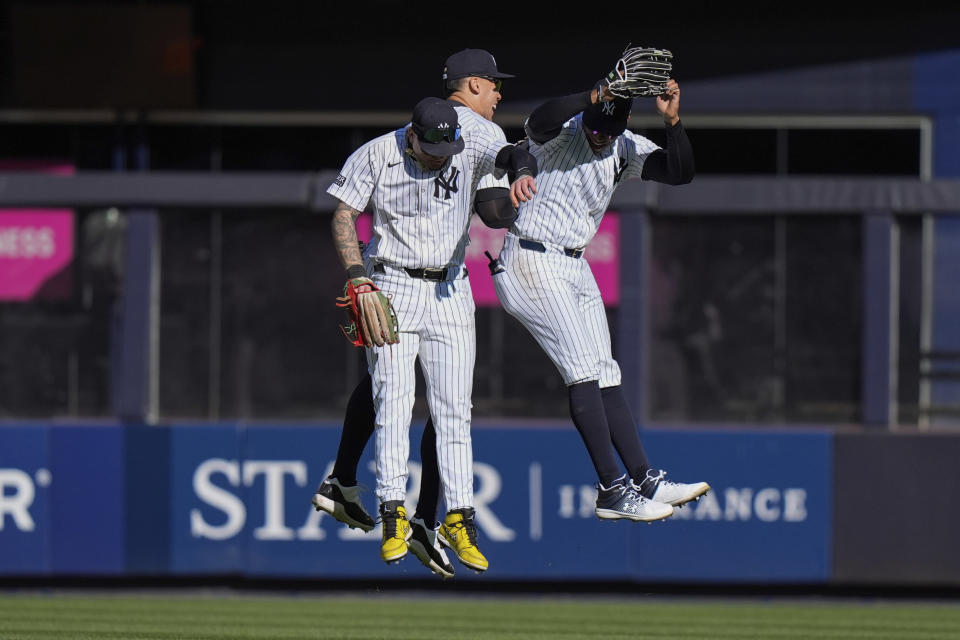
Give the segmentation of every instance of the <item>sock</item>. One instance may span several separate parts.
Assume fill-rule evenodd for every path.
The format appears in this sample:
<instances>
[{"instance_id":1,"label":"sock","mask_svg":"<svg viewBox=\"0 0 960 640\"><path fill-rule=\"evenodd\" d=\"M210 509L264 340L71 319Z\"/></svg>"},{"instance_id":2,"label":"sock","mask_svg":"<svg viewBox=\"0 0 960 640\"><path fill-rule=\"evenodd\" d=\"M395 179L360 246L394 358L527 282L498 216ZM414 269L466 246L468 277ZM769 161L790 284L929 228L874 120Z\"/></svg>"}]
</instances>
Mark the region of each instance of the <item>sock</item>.
<instances>
[{"instance_id":1,"label":"sock","mask_svg":"<svg viewBox=\"0 0 960 640\"><path fill-rule=\"evenodd\" d=\"M622 473L613 451L610 433L606 418L598 381L589 381L568 386L570 413L573 421L585 444L602 486L611 486Z\"/></svg>"},{"instance_id":2,"label":"sock","mask_svg":"<svg viewBox=\"0 0 960 640\"><path fill-rule=\"evenodd\" d=\"M420 492L414 517L422 519L427 526L434 528L439 524L436 519L440 496L440 489L441 485L439 473L436 446L436 435L432 418L428 418L420 445L420 450L422 469L421 473Z\"/></svg>"},{"instance_id":3,"label":"sock","mask_svg":"<svg viewBox=\"0 0 960 640\"><path fill-rule=\"evenodd\" d=\"M375 412L372 389L372 378L366 374L352 393L347 405L336 458L331 476L336 477L343 486L353 486L357 484L356 473L364 448L374 432Z\"/></svg>"},{"instance_id":4,"label":"sock","mask_svg":"<svg viewBox=\"0 0 960 640\"><path fill-rule=\"evenodd\" d=\"M602 401L613 444L625 466L631 478L638 484L644 479L650 466L639 436L639 433L628 405L622 391L622 387L618 385L601 389Z\"/></svg>"}]
</instances>

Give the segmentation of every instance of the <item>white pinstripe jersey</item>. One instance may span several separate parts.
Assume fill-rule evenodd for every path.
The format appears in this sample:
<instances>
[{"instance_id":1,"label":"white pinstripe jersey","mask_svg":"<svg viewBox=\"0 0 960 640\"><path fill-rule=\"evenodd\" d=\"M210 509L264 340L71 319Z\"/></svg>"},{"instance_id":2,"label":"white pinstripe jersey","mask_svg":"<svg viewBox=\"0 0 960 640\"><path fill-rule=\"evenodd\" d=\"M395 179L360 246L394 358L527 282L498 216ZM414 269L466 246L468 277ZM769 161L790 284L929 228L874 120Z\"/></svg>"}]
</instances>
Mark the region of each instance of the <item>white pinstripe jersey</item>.
<instances>
[{"instance_id":1,"label":"white pinstripe jersey","mask_svg":"<svg viewBox=\"0 0 960 640\"><path fill-rule=\"evenodd\" d=\"M460 103L453 102L465 140L472 136L481 136L500 141L501 148L508 143L501 127L478 114L472 109ZM503 171L496 171L492 174L483 175L474 186L474 192L479 188L501 187L508 188L510 184Z\"/></svg>"},{"instance_id":2,"label":"white pinstripe jersey","mask_svg":"<svg viewBox=\"0 0 960 640\"><path fill-rule=\"evenodd\" d=\"M378 261L406 268L440 268L450 265L462 265L468 243L473 196L481 178L496 171L494 164L497 153L506 143L502 129L466 107L457 107L465 147L461 153L454 155L440 170L426 171L405 152L407 126L372 140L358 148L347 160L339 175L327 192L358 211L369 210L373 215L372 239L364 257L375 257Z\"/></svg>"},{"instance_id":3,"label":"white pinstripe jersey","mask_svg":"<svg viewBox=\"0 0 960 640\"><path fill-rule=\"evenodd\" d=\"M660 148L647 138L626 130L598 154L593 153L582 130L581 114L566 122L558 135L541 146L531 140L529 150L538 160L539 172L537 177L538 193L532 200L521 203L516 221L510 231L521 237L573 248L585 247L594 236L616 188L623 179L640 178L644 161L649 154Z\"/></svg>"}]
</instances>

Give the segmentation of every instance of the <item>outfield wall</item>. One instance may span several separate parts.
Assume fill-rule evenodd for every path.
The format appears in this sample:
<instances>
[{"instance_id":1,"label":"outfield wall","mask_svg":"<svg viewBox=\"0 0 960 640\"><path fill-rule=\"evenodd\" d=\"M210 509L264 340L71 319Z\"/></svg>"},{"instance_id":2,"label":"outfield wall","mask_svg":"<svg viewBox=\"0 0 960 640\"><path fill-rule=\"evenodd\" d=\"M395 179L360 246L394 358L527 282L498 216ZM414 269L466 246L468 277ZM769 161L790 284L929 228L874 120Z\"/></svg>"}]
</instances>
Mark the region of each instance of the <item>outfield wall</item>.
<instances>
[{"instance_id":1,"label":"outfield wall","mask_svg":"<svg viewBox=\"0 0 960 640\"><path fill-rule=\"evenodd\" d=\"M898 496L915 493L920 501L909 526L877 527L878 522L908 522L879 507L889 504L883 485L893 478L868 468L866 456L893 455L895 451L923 451L930 468L938 468L937 456L956 456L960 438L940 437L932 448L908 444L925 438L869 436L869 447L857 448L858 436L837 436L825 429L738 430L726 428L648 430L642 435L651 460L677 480L707 480L714 491L665 522L650 525L600 521L593 515L594 473L576 431L568 423L536 423L474 428L476 502L480 540L492 567L483 577L460 569L457 580L613 580L697 583L960 583L960 573L944 532L956 531L957 515L933 495L921 494L925 468L895 474ZM148 427L28 424L0 426L0 576L242 576L264 578L426 578L426 570L411 556L397 566L386 566L378 556L379 529L367 534L349 530L308 504L314 489L331 468L339 434L338 425L187 425ZM915 573L895 552L894 535L923 550L928 561ZM372 442L365 451L359 481L373 489ZM418 494L420 467L414 445L409 494ZM940 487L957 497L956 475L942 477ZM939 505L932 529L924 502ZM363 495L371 512L377 503L372 491ZM411 435L416 443L423 428L415 425Z\"/></svg>"}]
</instances>

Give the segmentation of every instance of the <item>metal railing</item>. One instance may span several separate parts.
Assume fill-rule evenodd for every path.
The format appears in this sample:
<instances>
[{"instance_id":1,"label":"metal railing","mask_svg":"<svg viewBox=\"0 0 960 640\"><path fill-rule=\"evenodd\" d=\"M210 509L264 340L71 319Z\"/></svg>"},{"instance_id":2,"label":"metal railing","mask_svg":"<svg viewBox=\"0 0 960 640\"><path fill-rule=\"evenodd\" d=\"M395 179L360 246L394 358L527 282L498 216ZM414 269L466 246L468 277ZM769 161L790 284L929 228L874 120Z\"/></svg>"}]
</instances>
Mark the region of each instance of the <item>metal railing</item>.
<instances>
[{"instance_id":1,"label":"metal railing","mask_svg":"<svg viewBox=\"0 0 960 640\"><path fill-rule=\"evenodd\" d=\"M680 188L636 181L621 186L610 205L622 213L621 236L632 238L639 247L648 247L650 215L801 214L813 215L846 213L863 215L870 224L864 224L864 282L862 411L864 424L886 426L896 422L897 303L900 284L896 278L896 216L920 216L932 230L934 216L960 211L960 180L923 181L916 179L748 178L704 177ZM324 191L337 172L301 173L193 173L144 171L135 173L83 172L68 176L0 172L0 207L115 207L135 212L127 229L128 255L124 276L130 283L124 305L124 352L130 356L123 373L120 405L122 417L149 421L156 418L156 347L158 294L156 284L157 216L168 207L197 207L233 210L254 207L301 209L320 213L333 211L334 200ZM620 307L619 360L638 414L644 416L649 363L645 361L649 349L648 294L649 252L643 250L623 256L620 271L644 276L622 294ZM928 340L920 346L924 356L921 374L924 384L946 374L932 364L944 357ZM924 268L923 335L930 337L933 274L929 265ZM939 406L921 393L921 428L929 417L954 408ZM933 255L936 232L924 233L924 255Z\"/></svg>"}]
</instances>

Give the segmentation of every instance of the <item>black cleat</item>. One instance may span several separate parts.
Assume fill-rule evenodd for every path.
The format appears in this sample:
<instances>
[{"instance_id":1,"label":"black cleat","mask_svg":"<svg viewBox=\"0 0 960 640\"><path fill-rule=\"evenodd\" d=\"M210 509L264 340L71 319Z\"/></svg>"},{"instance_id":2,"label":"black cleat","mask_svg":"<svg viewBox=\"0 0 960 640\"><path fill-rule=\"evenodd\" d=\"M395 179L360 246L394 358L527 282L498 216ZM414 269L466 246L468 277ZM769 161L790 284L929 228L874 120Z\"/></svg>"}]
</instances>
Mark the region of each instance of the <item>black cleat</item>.
<instances>
[{"instance_id":1,"label":"black cleat","mask_svg":"<svg viewBox=\"0 0 960 640\"><path fill-rule=\"evenodd\" d=\"M433 572L446 579L454 576L454 569L439 542L437 530L429 528L421 518L415 518L410 521L412 533L409 543L409 548L419 560Z\"/></svg>"},{"instance_id":2,"label":"black cleat","mask_svg":"<svg viewBox=\"0 0 960 640\"><path fill-rule=\"evenodd\" d=\"M359 528L366 532L371 531L375 525L373 518L365 511L359 497L360 489L358 485L347 487L341 485L335 477L328 477L320 486L312 499L312 503L317 511L325 511L336 519L352 528Z\"/></svg>"}]
</instances>

